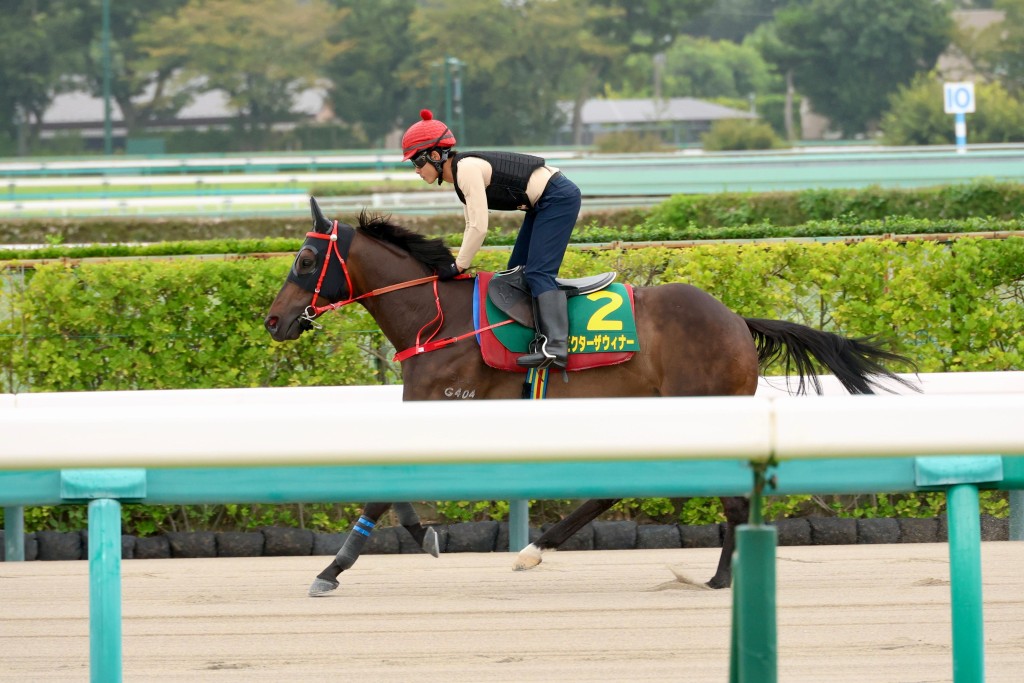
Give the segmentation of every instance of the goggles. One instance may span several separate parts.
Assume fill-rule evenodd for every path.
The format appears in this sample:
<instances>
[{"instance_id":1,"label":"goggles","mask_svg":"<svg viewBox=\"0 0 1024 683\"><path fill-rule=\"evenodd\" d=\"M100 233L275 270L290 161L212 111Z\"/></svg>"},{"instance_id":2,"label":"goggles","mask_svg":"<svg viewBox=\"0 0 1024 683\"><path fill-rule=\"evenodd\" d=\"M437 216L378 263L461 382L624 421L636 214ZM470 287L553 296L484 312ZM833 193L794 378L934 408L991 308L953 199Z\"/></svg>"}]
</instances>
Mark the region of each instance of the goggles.
<instances>
[{"instance_id":1,"label":"goggles","mask_svg":"<svg viewBox=\"0 0 1024 683\"><path fill-rule=\"evenodd\" d=\"M424 151L410 159L411 162L416 169L423 168L426 164L430 162L429 151Z\"/></svg>"}]
</instances>

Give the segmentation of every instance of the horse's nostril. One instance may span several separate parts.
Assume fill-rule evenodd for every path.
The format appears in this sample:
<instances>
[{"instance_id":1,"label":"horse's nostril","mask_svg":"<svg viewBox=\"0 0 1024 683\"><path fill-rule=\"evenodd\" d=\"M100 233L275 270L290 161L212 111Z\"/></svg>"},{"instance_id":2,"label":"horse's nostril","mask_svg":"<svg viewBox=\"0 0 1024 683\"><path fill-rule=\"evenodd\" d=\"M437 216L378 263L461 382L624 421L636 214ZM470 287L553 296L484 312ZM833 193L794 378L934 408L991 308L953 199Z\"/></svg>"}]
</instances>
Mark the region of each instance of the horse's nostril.
<instances>
[{"instance_id":1,"label":"horse's nostril","mask_svg":"<svg viewBox=\"0 0 1024 683\"><path fill-rule=\"evenodd\" d=\"M268 316L265 320L265 327L270 331L276 330L279 320L277 316Z\"/></svg>"}]
</instances>

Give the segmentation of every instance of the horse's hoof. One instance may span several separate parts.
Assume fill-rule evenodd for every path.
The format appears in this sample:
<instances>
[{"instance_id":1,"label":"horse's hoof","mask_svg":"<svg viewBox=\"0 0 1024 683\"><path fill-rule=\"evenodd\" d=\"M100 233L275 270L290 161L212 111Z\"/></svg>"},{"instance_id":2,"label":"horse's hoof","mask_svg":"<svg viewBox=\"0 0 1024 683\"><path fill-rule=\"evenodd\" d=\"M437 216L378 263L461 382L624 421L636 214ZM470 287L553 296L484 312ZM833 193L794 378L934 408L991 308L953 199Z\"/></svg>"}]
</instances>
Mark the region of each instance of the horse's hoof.
<instances>
[{"instance_id":1,"label":"horse's hoof","mask_svg":"<svg viewBox=\"0 0 1024 683\"><path fill-rule=\"evenodd\" d=\"M326 595L338 588L340 584L338 581L322 579L318 577L314 581L309 588L308 595L311 597L317 597Z\"/></svg>"},{"instance_id":2,"label":"horse's hoof","mask_svg":"<svg viewBox=\"0 0 1024 683\"><path fill-rule=\"evenodd\" d=\"M729 588L731 584L731 577L724 579L719 579L718 577L714 577L706 583L709 588L718 590L719 589Z\"/></svg>"},{"instance_id":3,"label":"horse's hoof","mask_svg":"<svg viewBox=\"0 0 1024 683\"><path fill-rule=\"evenodd\" d=\"M531 569L541 563L542 559L542 550L535 545L531 543L524 548L518 555L513 566L514 571L519 571Z\"/></svg>"},{"instance_id":4,"label":"horse's hoof","mask_svg":"<svg viewBox=\"0 0 1024 683\"><path fill-rule=\"evenodd\" d=\"M432 527L427 527L423 542L421 548L435 558L439 557L440 550L439 547L439 538L436 530Z\"/></svg>"}]
</instances>

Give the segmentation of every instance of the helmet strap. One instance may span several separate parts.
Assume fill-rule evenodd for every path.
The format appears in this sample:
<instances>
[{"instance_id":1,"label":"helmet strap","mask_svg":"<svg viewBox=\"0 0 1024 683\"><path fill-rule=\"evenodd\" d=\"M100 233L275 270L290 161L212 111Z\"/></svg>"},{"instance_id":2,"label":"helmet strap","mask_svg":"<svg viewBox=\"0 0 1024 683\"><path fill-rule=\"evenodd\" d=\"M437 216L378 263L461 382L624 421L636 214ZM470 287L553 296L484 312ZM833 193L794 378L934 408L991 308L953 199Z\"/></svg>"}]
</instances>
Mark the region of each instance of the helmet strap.
<instances>
[{"instance_id":1,"label":"helmet strap","mask_svg":"<svg viewBox=\"0 0 1024 683\"><path fill-rule=\"evenodd\" d=\"M448 150L444 148L435 148L439 152L440 158L436 161L430 158L430 162L436 170L437 176L437 184L441 187L443 179L443 167L449 156Z\"/></svg>"}]
</instances>

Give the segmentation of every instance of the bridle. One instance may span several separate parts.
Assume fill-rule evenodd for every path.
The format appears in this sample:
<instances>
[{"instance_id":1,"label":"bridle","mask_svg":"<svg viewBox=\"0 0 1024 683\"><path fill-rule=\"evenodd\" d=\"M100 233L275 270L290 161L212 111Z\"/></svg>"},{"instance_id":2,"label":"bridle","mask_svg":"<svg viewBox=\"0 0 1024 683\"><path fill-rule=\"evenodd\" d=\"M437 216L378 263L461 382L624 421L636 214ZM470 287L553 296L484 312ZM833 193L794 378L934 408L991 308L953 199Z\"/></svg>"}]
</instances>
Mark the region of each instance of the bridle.
<instances>
[{"instance_id":1,"label":"bridle","mask_svg":"<svg viewBox=\"0 0 1024 683\"><path fill-rule=\"evenodd\" d=\"M318 232L306 232L306 239L319 239L328 241L327 248L317 281L312 290L311 302L304 310L300 318L303 322L304 329L319 328L322 327L313 320L323 313L355 300L351 297L352 289L351 278L348 269L346 259L352 239L353 233L347 230L344 234L345 238L339 248L339 240L338 221L334 220L330 234L326 234ZM347 300L321 307L316 305L317 300L328 272L332 255L336 256L342 270L345 289L349 296ZM289 279L305 289L296 272L294 279L290 274Z\"/></svg>"},{"instance_id":2,"label":"bridle","mask_svg":"<svg viewBox=\"0 0 1024 683\"><path fill-rule=\"evenodd\" d=\"M355 231L344 231L340 239L338 221L334 219L331 233L308 232L305 237L329 241L328 245L316 284L313 288L311 302L304 310L300 318L300 326L305 330L323 328L314 320L322 314L361 300L391 292L432 282L436 311L435 316L418 331L414 346L396 354L392 360L400 362L412 356L438 349L489 329L510 323L511 319L461 335L437 340L433 339L443 326L444 316L438 292L438 275L433 275L385 286L354 296L346 258ZM320 293L332 260L332 255L336 257L342 271L347 298L322 306L317 306L317 299ZM309 291L301 282L298 276L293 277L290 273L289 280ZM475 275L461 274L454 279L472 279ZM432 326L434 330L424 339L420 340Z\"/></svg>"}]
</instances>

